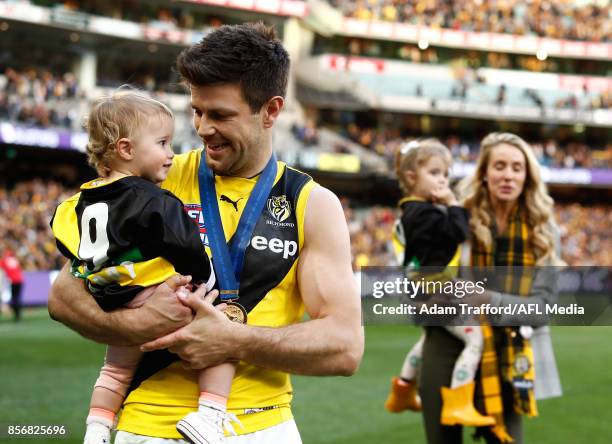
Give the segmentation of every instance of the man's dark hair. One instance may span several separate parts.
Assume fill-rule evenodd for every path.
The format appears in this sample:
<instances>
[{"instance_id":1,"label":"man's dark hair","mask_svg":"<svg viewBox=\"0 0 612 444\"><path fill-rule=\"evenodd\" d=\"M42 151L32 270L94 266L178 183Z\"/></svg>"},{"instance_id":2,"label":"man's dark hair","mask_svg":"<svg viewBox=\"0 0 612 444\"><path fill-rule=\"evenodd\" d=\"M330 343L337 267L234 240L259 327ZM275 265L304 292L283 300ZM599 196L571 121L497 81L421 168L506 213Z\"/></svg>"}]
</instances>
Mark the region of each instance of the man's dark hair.
<instances>
[{"instance_id":1,"label":"man's dark hair","mask_svg":"<svg viewBox=\"0 0 612 444\"><path fill-rule=\"evenodd\" d=\"M177 60L177 68L184 80L194 86L204 86L226 84L239 84L243 95L253 113L257 113L269 99L275 96L285 97L290 63L288 54L276 36L275 29L259 22L236 25L225 25L207 35L198 43L182 51Z\"/></svg>"}]
</instances>

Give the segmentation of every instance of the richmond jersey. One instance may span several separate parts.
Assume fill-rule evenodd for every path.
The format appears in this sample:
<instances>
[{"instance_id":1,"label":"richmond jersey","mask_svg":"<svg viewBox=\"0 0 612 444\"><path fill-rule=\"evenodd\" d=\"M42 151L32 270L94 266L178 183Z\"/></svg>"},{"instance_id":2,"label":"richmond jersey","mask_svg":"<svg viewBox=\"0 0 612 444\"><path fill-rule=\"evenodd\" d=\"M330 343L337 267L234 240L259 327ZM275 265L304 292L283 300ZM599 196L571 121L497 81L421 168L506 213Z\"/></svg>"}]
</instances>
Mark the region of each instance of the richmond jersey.
<instances>
[{"instance_id":1,"label":"richmond jersey","mask_svg":"<svg viewBox=\"0 0 612 444\"><path fill-rule=\"evenodd\" d=\"M176 273L192 276L194 283L206 283L209 289L214 285L214 276L209 259L201 243L198 228L185 212L182 202L174 195L139 177L129 176L104 184L98 179L82 185L80 192L60 204L50 222L59 249L63 255L72 260L72 274L87 281L87 287L103 310L110 310L124 305L133 299L144 288L161 283Z\"/></svg>"}]
</instances>

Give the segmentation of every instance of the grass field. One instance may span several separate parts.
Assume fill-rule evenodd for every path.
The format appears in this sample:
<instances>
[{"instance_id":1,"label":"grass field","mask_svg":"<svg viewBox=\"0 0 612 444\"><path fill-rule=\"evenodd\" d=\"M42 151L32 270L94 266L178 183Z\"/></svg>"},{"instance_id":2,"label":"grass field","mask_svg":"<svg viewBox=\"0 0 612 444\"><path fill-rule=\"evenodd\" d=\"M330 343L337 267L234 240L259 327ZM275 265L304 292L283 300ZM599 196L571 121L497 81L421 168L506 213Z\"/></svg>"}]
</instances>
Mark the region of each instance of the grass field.
<instances>
[{"instance_id":1,"label":"grass field","mask_svg":"<svg viewBox=\"0 0 612 444\"><path fill-rule=\"evenodd\" d=\"M48 319L45 309L26 311L24 321L18 326L4 316L0 320L0 443L82 443L83 424L92 384L97 375L104 347L85 340L66 328ZM420 333L415 327L373 326L366 329L366 353L358 374L350 378L294 378L295 393L294 410L305 444L425 443L420 416L412 413L393 415L384 412L382 405L387 393L389 378L398 371L405 352ZM526 444L608 444L612 442L612 327L555 327L553 331L553 339L564 390L564 397L539 402L540 418L526 421ZM31 438L9 439L6 435L6 424L65 424L71 436L61 439Z\"/></svg>"}]
</instances>

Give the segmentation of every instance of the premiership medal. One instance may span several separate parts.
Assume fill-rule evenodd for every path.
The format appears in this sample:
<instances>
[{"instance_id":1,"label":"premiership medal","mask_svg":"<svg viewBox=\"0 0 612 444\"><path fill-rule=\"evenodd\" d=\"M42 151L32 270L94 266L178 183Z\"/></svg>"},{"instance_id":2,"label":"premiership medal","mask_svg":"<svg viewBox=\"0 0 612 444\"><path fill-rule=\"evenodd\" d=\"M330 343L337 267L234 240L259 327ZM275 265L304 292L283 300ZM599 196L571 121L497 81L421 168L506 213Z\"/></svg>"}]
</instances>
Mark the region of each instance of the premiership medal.
<instances>
[{"instance_id":1,"label":"premiership medal","mask_svg":"<svg viewBox=\"0 0 612 444\"><path fill-rule=\"evenodd\" d=\"M227 317L233 322L245 324L247 320L247 314L246 310L242 305L237 302L232 301L225 302L227 306L224 312Z\"/></svg>"}]
</instances>

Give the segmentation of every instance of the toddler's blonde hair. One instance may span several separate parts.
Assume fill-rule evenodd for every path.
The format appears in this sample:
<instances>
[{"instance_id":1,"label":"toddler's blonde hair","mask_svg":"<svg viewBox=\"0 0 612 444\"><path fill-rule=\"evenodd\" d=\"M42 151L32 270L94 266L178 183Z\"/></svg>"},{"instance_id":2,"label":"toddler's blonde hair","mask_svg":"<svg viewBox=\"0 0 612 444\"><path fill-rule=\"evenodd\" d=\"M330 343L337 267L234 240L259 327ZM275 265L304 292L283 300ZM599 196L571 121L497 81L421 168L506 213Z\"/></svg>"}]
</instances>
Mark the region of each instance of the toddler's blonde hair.
<instances>
[{"instance_id":1,"label":"toddler's blonde hair","mask_svg":"<svg viewBox=\"0 0 612 444\"><path fill-rule=\"evenodd\" d=\"M101 178L107 176L110 171L109 164L116 152L116 144L122 138L134 138L138 136L138 131L153 117L166 117L173 119L173 113L166 105L136 90L121 88L109 96L101 97L94 102L85 124L88 135L88 142L86 151L89 164L96 169Z\"/></svg>"}]
</instances>

